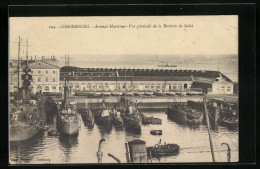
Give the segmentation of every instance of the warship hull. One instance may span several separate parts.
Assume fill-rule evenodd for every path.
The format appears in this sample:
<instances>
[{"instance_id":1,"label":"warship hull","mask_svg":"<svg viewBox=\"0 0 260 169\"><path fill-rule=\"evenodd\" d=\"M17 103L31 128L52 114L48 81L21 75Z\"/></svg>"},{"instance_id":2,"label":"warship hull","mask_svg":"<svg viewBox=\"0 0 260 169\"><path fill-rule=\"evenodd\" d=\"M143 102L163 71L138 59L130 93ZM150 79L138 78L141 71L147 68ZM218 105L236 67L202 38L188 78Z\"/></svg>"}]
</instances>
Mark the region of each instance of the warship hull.
<instances>
[{"instance_id":1,"label":"warship hull","mask_svg":"<svg viewBox=\"0 0 260 169\"><path fill-rule=\"evenodd\" d=\"M123 120L124 126L131 128L133 128L140 129L141 127L141 121L137 118L129 116L123 116Z\"/></svg>"},{"instance_id":2,"label":"warship hull","mask_svg":"<svg viewBox=\"0 0 260 169\"><path fill-rule=\"evenodd\" d=\"M10 116L11 114L9 133L9 141L23 141L27 140L31 138L40 132L43 128L45 124L46 120L46 116L44 106L39 106L44 104L37 105L23 104L24 105L15 106L12 104L10 104ZM23 110L22 113L14 113L14 112L22 110Z\"/></svg>"},{"instance_id":3,"label":"warship hull","mask_svg":"<svg viewBox=\"0 0 260 169\"><path fill-rule=\"evenodd\" d=\"M94 126L94 114L90 111L86 112L82 112L81 116L82 114L82 119L86 127L87 126Z\"/></svg>"},{"instance_id":4,"label":"warship hull","mask_svg":"<svg viewBox=\"0 0 260 169\"><path fill-rule=\"evenodd\" d=\"M77 121L69 122L71 121L60 120L59 125L60 132L63 134L69 135L73 135L78 134L79 130L79 122Z\"/></svg>"},{"instance_id":5,"label":"warship hull","mask_svg":"<svg viewBox=\"0 0 260 169\"><path fill-rule=\"evenodd\" d=\"M102 117L98 115L96 116L95 117L95 122L100 125L106 125L111 123L111 119L110 115L108 116L104 116Z\"/></svg>"},{"instance_id":6,"label":"warship hull","mask_svg":"<svg viewBox=\"0 0 260 169\"><path fill-rule=\"evenodd\" d=\"M180 122L186 122L187 120L187 113L185 111L181 111L177 109L173 108L168 108L167 111L168 118L170 118L172 120Z\"/></svg>"},{"instance_id":7,"label":"warship hull","mask_svg":"<svg viewBox=\"0 0 260 169\"><path fill-rule=\"evenodd\" d=\"M183 123L196 124L201 124L203 121L203 114L198 112L196 114L192 113L189 111L184 110L177 108L168 108L167 112L168 116L168 118L169 118L175 121Z\"/></svg>"},{"instance_id":8,"label":"warship hull","mask_svg":"<svg viewBox=\"0 0 260 169\"><path fill-rule=\"evenodd\" d=\"M9 139L11 142L16 141L23 141L27 140L31 138L40 132L41 128L33 126L29 126L25 128L24 128L14 131L13 132L11 128L10 133Z\"/></svg>"},{"instance_id":9,"label":"warship hull","mask_svg":"<svg viewBox=\"0 0 260 169\"><path fill-rule=\"evenodd\" d=\"M122 126L123 125L123 121L122 117L113 117L113 125L116 126Z\"/></svg>"}]
</instances>

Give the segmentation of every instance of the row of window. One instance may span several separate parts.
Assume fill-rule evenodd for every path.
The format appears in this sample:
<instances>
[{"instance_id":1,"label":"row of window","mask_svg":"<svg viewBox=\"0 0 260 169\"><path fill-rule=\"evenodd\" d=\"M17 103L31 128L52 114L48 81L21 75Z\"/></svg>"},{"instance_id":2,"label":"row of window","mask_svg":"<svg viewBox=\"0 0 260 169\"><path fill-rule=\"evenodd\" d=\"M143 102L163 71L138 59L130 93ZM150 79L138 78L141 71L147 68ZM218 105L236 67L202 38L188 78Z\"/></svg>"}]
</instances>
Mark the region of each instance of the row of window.
<instances>
[{"instance_id":1,"label":"row of window","mask_svg":"<svg viewBox=\"0 0 260 169\"><path fill-rule=\"evenodd\" d=\"M98 89L96 88L103 89L108 89L110 86L116 88L114 89L124 88L122 89L129 88L135 88L133 89L141 88L150 89L148 88L155 89L161 89L161 88L165 89L166 87L166 86L164 83L163 85L159 84L148 84L142 85L144 84L137 85L139 84L135 84L132 86L131 84L127 85L123 84L124 85L116 84L110 84L110 85L107 83L103 85L104 84L95 84L93 85L89 83L85 87L82 83L83 89L87 88L88 89ZM181 84L176 85L178 84L169 85L168 83L169 88L174 89L182 89L183 85ZM74 87L73 84L69 84L70 89L71 88L75 87L75 89L79 89L80 87L80 86L77 82ZM184 87L185 88L187 88L187 84L185 82Z\"/></svg>"},{"instance_id":2,"label":"row of window","mask_svg":"<svg viewBox=\"0 0 260 169\"><path fill-rule=\"evenodd\" d=\"M10 80L12 82L17 82L18 80L18 78L16 77L12 77L11 75Z\"/></svg>"},{"instance_id":3,"label":"row of window","mask_svg":"<svg viewBox=\"0 0 260 169\"><path fill-rule=\"evenodd\" d=\"M10 77L10 81L13 82L17 82L18 80L18 78L16 77ZM38 82L44 82L41 77L38 77ZM49 78L47 76L45 79L45 82L49 82ZM52 82L56 82L56 78L52 78ZM33 79L32 79L33 81L35 80Z\"/></svg>"},{"instance_id":4,"label":"row of window","mask_svg":"<svg viewBox=\"0 0 260 169\"><path fill-rule=\"evenodd\" d=\"M37 92L38 92L42 91L42 87L41 86L37 86L36 90L37 88ZM49 86L45 86L44 89L44 91L49 91L50 87ZM56 89L56 86L52 86L51 89L52 87L52 91L56 91L57 87ZM13 89L17 89L17 86L13 86ZM34 88L33 86L30 87L32 91Z\"/></svg>"},{"instance_id":5,"label":"row of window","mask_svg":"<svg viewBox=\"0 0 260 169\"><path fill-rule=\"evenodd\" d=\"M217 92L218 91L224 92L225 91L225 87L223 85L221 88L217 88ZM227 92L231 92L231 87L229 85L226 89Z\"/></svg>"},{"instance_id":6,"label":"row of window","mask_svg":"<svg viewBox=\"0 0 260 169\"><path fill-rule=\"evenodd\" d=\"M153 83L149 84L151 83L144 83L139 84L133 84L133 86L141 85L144 86L151 86L149 85L153 86L157 86L155 85L159 86L162 85L167 86L165 85L172 86L181 86L184 84L180 84L172 83L174 84L167 83L169 84L164 84L156 83L158 84ZM106 84L101 83L97 84L98 83L93 84L89 83L85 84L86 83L82 83L81 86L86 86L84 85L91 86L112 86L110 85L115 86L119 86L121 85L122 86L126 84L122 84L116 83L118 84L110 83L112 84L108 83L104 83ZM81 84L77 83L76 82L75 86L79 86ZM132 84L127 84L127 86L132 86ZM71 86L73 86L73 83L68 84ZM187 86L186 82L184 85L186 84Z\"/></svg>"},{"instance_id":7,"label":"row of window","mask_svg":"<svg viewBox=\"0 0 260 169\"><path fill-rule=\"evenodd\" d=\"M38 77L38 82L43 82L41 77ZM49 78L47 76L45 79L45 82L49 82ZM54 78L53 77L52 82L56 82L56 78Z\"/></svg>"},{"instance_id":8,"label":"row of window","mask_svg":"<svg viewBox=\"0 0 260 169\"><path fill-rule=\"evenodd\" d=\"M38 92L42 91L42 87L41 86L37 86L36 90L37 88L37 92ZM50 89L50 87L49 86L45 86L44 88L45 89L43 90L48 92ZM54 91L55 92L57 88L55 87L57 86L52 86L52 91ZM33 86L32 89L33 91Z\"/></svg>"},{"instance_id":9,"label":"row of window","mask_svg":"<svg viewBox=\"0 0 260 169\"><path fill-rule=\"evenodd\" d=\"M42 71L40 70L38 70L38 74L42 74ZM45 74L49 74L49 71L47 70L46 69ZM56 74L56 71L54 69L52 73L55 74ZM31 74L33 74L34 73L32 69ZM44 71L43 70L43 72L44 72Z\"/></svg>"},{"instance_id":10,"label":"row of window","mask_svg":"<svg viewBox=\"0 0 260 169\"><path fill-rule=\"evenodd\" d=\"M118 74L109 72L100 73L96 72L94 73L63 73L62 72L61 77L64 77L66 74L70 76L94 76L92 75L99 76L115 76Z\"/></svg>"}]
</instances>

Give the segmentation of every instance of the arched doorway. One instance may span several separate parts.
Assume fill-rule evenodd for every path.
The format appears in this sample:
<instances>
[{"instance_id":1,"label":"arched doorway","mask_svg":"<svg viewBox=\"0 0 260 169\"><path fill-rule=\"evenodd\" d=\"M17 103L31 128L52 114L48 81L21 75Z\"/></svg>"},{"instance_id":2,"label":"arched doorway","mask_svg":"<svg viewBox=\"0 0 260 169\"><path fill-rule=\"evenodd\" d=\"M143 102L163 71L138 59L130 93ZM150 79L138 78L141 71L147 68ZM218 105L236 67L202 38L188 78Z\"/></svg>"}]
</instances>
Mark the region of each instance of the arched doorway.
<instances>
[{"instance_id":1,"label":"arched doorway","mask_svg":"<svg viewBox=\"0 0 260 169\"><path fill-rule=\"evenodd\" d=\"M185 91L187 88L187 84L185 82L184 87Z\"/></svg>"},{"instance_id":2,"label":"arched doorway","mask_svg":"<svg viewBox=\"0 0 260 169\"><path fill-rule=\"evenodd\" d=\"M45 88L45 91L49 92L47 91L49 91L49 87L47 85Z\"/></svg>"},{"instance_id":3,"label":"arched doorway","mask_svg":"<svg viewBox=\"0 0 260 169\"><path fill-rule=\"evenodd\" d=\"M41 93L40 92L42 91L42 87L41 86L37 86L37 92Z\"/></svg>"},{"instance_id":4,"label":"arched doorway","mask_svg":"<svg viewBox=\"0 0 260 169\"><path fill-rule=\"evenodd\" d=\"M53 93L54 92L56 92L56 86L52 86Z\"/></svg>"}]
</instances>

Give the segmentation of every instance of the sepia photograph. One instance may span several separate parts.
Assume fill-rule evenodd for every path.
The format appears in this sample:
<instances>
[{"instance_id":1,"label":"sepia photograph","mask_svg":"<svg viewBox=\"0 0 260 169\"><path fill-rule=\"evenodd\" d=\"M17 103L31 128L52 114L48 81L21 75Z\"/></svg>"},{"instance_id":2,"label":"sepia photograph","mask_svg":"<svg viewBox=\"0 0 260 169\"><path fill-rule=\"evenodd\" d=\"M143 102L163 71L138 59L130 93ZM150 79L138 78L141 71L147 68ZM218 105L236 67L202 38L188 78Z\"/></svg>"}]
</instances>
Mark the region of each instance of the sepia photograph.
<instances>
[{"instance_id":1,"label":"sepia photograph","mask_svg":"<svg viewBox=\"0 0 260 169\"><path fill-rule=\"evenodd\" d=\"M35 164L83 164L118 163L226 163L239 161L239 123L238 32L238 15L191 15L189 16L102 16L46 17L9 17L9 115L9 163L14 165Z\"/></svg>"}]
</instances>

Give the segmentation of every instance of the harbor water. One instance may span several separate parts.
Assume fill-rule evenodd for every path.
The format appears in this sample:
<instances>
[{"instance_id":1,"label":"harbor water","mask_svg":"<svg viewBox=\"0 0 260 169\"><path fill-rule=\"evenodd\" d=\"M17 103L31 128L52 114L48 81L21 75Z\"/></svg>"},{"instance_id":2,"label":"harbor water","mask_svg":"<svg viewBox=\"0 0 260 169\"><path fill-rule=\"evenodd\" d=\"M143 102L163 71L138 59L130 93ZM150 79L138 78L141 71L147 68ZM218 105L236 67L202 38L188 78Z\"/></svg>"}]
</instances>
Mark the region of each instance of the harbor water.
<instances>
[{"instance_id":1,"label":"harbor water","mask_svg":"<svg viewBox=\"0 0 260 169\"><path fill-rule=\"evenodd\" d=\"M103 152L102 163L117 163L114 159L108 156L108 152L118 158L122 163L126 163L126 154L125 143L137 139L145 140L147 146L153 146L158 143L161 138L163 143L174 143L180 145L180 151L178 155L167 157L154 158L147 162L160 163L207 162L212 162L212 159L209 142L209 138L206 125L192 126L179 124L167 118L167 114L163 111L154 111L150 109L145 111L142 111L145 116L151 116L163 119L162 120L162 125L142 125L140 130L136 130L123 127L114 127L113 125L101 126L95 124L94 127L89 127L80 117L80 127L79 134L75 136L66 136L62 135L54 136L48 136L47 131L42 131L30 140L16 143L10 143L10 154L9 159L11 164L37 164L54 163L58 164L71 163L98 163L96 154L98 150L99 139L106 139L102 144L101 152ZM219 127L219 128L211 132L215 154L216 162L227 162L227 146L221 146L221 143L228 143L231 149L231 162L235 162L238 161L238 131L234 130L230 130L224 127ZM156 129L163 130L162 135L150 135L150 130L158 130ZM53 127L53 122L51 122L49 127Z\"/></svg>"}]
</instances>

